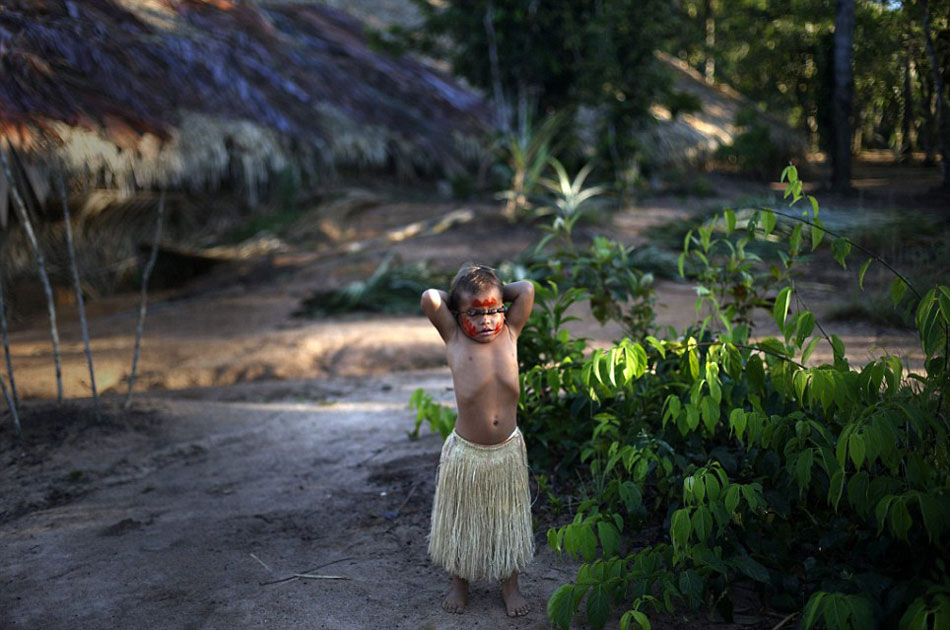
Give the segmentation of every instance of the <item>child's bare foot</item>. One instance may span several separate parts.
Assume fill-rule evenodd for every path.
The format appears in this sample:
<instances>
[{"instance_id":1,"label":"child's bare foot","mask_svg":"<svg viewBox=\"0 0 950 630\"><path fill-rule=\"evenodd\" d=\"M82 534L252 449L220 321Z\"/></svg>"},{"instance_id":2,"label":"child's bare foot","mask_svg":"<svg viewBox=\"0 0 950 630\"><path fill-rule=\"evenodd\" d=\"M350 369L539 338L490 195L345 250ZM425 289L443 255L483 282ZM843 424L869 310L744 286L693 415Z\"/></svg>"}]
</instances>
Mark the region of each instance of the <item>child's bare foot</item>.
<instances>
[{"instance_id":1,"label":"child's bare foot","mask_svg":"<svg viewBox=\"0 0 950 630\"><path fill-rule=\"evenodd\" d=\"M514 617L526 615L530 610L530 605L521 592L518 583L518 575L516 571L514 574L502 583L502 596L506 606L508 617Z\"/></svg>"},{"instance_id":2,"label":"child's bare foot","mask_svg":"<svg viewBox=\"0 0 950 630\"><path fill-rule=\"evenodd\" d=\"M442 603L442 608L447 611L453 613L462 613L466 605L469 585L467 581L456 576L452 576L452 583L449 591Z\"/></svg>"}]
</instances>

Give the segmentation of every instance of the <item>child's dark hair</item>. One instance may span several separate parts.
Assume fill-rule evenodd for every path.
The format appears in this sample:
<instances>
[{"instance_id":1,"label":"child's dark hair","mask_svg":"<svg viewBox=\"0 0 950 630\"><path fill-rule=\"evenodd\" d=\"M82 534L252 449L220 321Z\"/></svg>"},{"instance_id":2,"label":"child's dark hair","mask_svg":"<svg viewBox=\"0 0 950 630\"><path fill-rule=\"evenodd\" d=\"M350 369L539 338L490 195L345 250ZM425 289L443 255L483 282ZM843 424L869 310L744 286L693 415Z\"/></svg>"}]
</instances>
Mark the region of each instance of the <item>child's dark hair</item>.
<instances>
[{"instance_id":1,"label":"child's dark hair","mask_svg":"<svg viewBox=\"0 0 950 630\"><path fill-rule=\"evenodd\" d=\"M467 263L460 268L450 285L448 306L451 311L458 311L459 296L464 293L474 295L493 287L503 292L503 283L494 269L485 265L477 265L473 263Z\"/></svg>"}]
</instances>

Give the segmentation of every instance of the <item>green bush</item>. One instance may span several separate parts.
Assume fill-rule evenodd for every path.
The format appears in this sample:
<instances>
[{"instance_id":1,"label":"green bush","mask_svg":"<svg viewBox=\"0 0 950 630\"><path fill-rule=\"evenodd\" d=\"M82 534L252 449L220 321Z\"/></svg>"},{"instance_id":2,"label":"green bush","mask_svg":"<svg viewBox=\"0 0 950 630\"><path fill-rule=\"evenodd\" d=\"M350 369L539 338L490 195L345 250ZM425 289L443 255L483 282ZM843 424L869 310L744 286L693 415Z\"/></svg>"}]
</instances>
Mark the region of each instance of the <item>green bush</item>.
<instances>
[{"instance_id":1,"label":"green bush","mask_svg":"<svg viewBox=\"0 0 950 630\"><path fill-rule=\"evenodd\" d=\"M559 354L550 341L534 340L543 362L523 368L519 419L531 437L533 466L548 475L560 460L584 481L574 486L577 510L572 522L547 531L551 548L584 559L573 582L557 588L547 604L553 625L565 628L583 603L591 628L602 628L612 608L620 607L622 628L650 628L649 615L713 602L728 620L730 585L751 581L772 608L803 611L805 628L931 628L950 619L946 550L950 532L950 446L947 408L950 403L950 288L940 285L919 296L915 322L926 359L927 374L907 374L897 357L883 356L858 369L851 366L841 339L823 334L812 313L796 307L795 263L807 251L817 252L827 239L832 259L845 266L852 242L821 227L816 200L803 196L795 169L786 169L790 202L810 201L810 209L794 215L762 209L741 222L730 210L688 235L682 261L684 272L694 268L712 314L682 335L662 340L649 335L588 353L585 344L564 335L556 316L587 293L552 285L539 293L535 334L552 333L567 350ZM748 308L768 307L779 334L753 340ZM661 523L665 539L638 549L630 535L646 522ZM775 261L747 256L749 244L781 234ZM832 348L832 362L805 368L809 355L823 342ZM889 293L899 305L914 290L898 275ZM772 298L754 283L761 268L771 270ZM733 287L746 281L752 278L747 295L736 296ZM792 223L791 230L776 232L779 219ZM860 284L870 262L857 269Z\"/></svg>"}]
</instances>

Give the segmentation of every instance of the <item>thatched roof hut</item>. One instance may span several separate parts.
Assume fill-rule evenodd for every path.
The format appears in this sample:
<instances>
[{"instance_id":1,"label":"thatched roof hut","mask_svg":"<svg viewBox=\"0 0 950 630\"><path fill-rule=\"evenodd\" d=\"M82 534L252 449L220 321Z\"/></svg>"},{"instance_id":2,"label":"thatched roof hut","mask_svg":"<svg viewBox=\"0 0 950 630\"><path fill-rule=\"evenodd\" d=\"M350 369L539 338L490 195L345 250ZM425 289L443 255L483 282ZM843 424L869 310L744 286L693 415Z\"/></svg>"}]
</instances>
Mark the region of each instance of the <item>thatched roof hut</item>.
<instances>
[{"instance_id":1,"label":"thatched roof hut","mask_svg":"<svg viewBox=\"0 0 950 630\"><path fill-rule=\"evenodd\" d=\"M293 168L310 177L349 168L384 168L399 173L454 173L478 152L476 139L484 130L488 112L480 97L456 84L452 79L408 57L394 58L370 49L360 24L334 9L314 4L285 2L262 6L250 0L14 0L0 3L0 133L6 151L8 141L37 197L46 195L52 171L63 171L93 187L130 191L160 187L207 190L226 184L242 188L251 199L274 173ZM7 224L6 181L0 177L0 223Z\"/></svg>"}]
</instances>

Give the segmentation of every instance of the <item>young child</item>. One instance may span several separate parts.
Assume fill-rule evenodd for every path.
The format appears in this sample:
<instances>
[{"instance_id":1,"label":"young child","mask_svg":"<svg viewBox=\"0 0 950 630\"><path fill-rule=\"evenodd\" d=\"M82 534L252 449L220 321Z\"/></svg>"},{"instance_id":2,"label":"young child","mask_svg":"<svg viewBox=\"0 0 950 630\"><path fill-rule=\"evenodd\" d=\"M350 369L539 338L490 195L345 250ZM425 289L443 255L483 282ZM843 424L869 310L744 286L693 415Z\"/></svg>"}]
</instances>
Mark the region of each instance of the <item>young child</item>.
<instances>
[{"instance_id":1,"label":"young child","mask_svg":"<svg viewBox=\"0 0 950 630\"><path fill-rule=\"evenodd\" d=\"M423 292L420 306L443 338L456 396L458 415L454 430L443 444L433 508L428 550L431 560L452 574L452 586L442 605L445 610L461 614L467 601L469 581L487 579L502 581L502 594L509 617L527 614L530 606L518 588L518 574L534 554L527 461L523 438L515 420L520 392L516 342L533 308L534 286L529 280L503 285L494 269L483 265L463 265L453 281L449 293L432 288Z\"/></svg>"}]
</instances>

